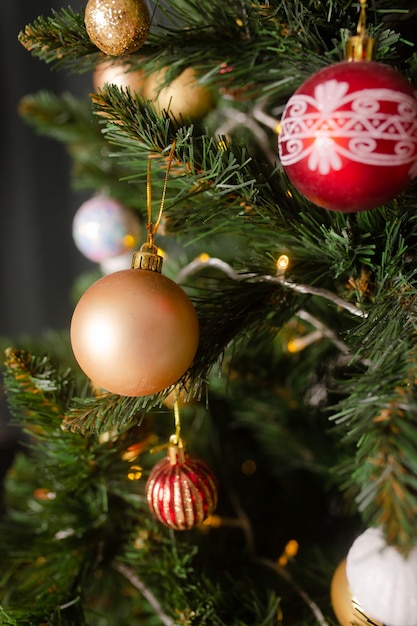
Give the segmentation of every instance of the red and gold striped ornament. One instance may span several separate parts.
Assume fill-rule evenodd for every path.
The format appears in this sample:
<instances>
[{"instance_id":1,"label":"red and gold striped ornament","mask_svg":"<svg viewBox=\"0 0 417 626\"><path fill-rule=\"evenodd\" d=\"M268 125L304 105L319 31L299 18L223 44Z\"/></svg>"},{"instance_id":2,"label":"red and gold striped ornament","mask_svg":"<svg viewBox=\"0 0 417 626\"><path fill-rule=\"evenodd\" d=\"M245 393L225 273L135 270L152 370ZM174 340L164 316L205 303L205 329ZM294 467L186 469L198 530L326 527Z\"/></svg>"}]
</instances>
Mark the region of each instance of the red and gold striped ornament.
<instances>
[{"instance_id":1,"label":"red and gold striped ornament","mask_svg":"<svg viewBox=\"0 0 417 626\"><path fill-rule=\"evenodd\" d=\"M173 437L169 443L167 456L156 464L149 476L146 486L146 496L151 511L160 522L175 530L189 530L205 521L215 510L217 503L217 481L212 471L203 460L189 457L185 450L182 439Z\"/></svg>"}]
</instances>

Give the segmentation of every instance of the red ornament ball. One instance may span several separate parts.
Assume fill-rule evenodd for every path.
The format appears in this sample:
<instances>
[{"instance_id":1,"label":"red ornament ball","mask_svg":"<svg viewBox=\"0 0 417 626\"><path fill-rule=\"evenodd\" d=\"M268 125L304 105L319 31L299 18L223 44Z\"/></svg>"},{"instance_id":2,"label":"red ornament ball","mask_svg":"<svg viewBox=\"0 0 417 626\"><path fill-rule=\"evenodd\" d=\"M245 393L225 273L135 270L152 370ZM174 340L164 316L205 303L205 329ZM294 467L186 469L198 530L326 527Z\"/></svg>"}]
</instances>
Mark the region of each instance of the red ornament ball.
<instances>
[{"instance_id":1,"label":"red ornament ball","mask_svg":"<svg viewBox=\"0 0 417 626\"><path fill-rule=\"evenodd\" d=\"M211 470L203 460L195 458L189 458L183 447L182 440L177 443L170 443L167 457L158 462L150 473L146 486L146 497L151 511L160 522L175 530L188 530L203 522L212 514L217 505L217 482Z\"/></svg>"},{"instance_id":2,"label":"red ornament ball","mask_svg":"<svg viewBox=\"0 0 417 626\"><path fill-rule=\"evenodd\" d=\"M417 101L415 89L402 75L387 65L371 61L345 61L322 69L307 80L288 101L281 120L281 131L279 137L279 151L281 163L290 180L299 192L315 204L334 211L353 212L369 210L390 201L403 191L417 174Z\"/></svg>"},{"instance_id":3,"label":"red ornament ball","mask_svg":"<svg viewBox=\"0 0 417 626\"><path fill-rule=\"evenodd\" d=\"M79 301L73 313L70 332L73 351L79 365L96 386L117 394L127 396L144 396L159 392L176 382L187 370L195 356L199 339L199 326L196 311L187 295L174 281L158 272L145 269L132 268L104 276L87 289Z\"/></svg>"}]
</instances>

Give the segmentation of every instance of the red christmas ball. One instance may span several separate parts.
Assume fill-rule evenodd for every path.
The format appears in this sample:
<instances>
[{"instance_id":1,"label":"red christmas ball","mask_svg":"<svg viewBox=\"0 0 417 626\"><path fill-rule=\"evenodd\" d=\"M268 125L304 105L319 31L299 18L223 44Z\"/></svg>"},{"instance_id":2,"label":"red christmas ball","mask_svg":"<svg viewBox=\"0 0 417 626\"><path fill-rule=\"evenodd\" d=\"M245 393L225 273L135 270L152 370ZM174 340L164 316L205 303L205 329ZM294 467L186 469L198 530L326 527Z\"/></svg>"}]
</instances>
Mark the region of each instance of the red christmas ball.
<instances>
[{"instance_id":1,"label":"red christmas ball","mask_svg":"<svg viewBox=\"0 0 417 626\"><path fill-rule=\"evenodd\" d=\"M195 458L189 458L183 447L181 439L178 443L170 443L167 456L156 464L149 476L146 486L146 497L151 511L161 523L175 530L188 530L201 523L215 510L217 503L217 482L211 470L203 460Z\"/></svg>"},{"instance_id":2,"label":"red christmas ball","mask_svg":"<svg viewBox=\"0 0 417 626\"><path fill-rule=\"evenodd\" d=\"M197 350L199 338L199 327L197 315L193 305L186 293L171 279L158 272L145 269L132 268L104 276L88 288L79 301L74 311L70 329L73 352L80 366L95 385L116 394L128 396L142 396L156 393L168 387L181 378L191 364Z\"/></svg>"},{"instance_id":3,"label":"red christmas ball","mask_svg":"<svg viewBox=\"0 0 417 626\"><path fill-rule=\"evenodd\" d=\"M368 210L390 201L403 191L417 174L417 101L415 89L402 75L387 65L371 61L345 62L324 68L308 79L289 100L282 117L279 144L280 160L290 180L300 193L319 206L335 211L352 212Z\"/></svg>"}]
</instances>

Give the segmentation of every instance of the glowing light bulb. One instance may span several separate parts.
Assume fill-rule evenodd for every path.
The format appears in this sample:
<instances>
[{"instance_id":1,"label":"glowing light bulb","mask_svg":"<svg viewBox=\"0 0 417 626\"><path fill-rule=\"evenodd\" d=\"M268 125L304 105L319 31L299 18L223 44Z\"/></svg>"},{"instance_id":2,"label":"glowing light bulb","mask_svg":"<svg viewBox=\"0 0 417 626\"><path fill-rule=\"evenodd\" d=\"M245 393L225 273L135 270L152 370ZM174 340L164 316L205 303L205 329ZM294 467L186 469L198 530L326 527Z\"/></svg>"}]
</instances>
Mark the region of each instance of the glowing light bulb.
<instances>
[{"instance_id":1,"label":"glowing light bulb","mask_svg":"<svg viewBox=\"0 0 417 626\"><path fill-rule=\"evenodd\" d=\"M280 255L277 261L277 274L280 274L285 272L289 265L289 258L287 255L283 254L284 255Z\"/></svg>"},{"instance_id":2,"label":"glowing light bulb","mask_svg":"<svg viewBox=\"0 0 417 626\"><path fill-rule=\"evenodd\" d=\"M129 472L128 472L127 476L129 480L139 480L142 476L142 468L136 465L131 467Z\"/></svg>"},{"instance_id":3,"label":"glowing light bulb","mask_svg":"<svg viewBox=\"0 0 417 626\"><path fill-rule=\"evenodd\" d=\"M298 552L299 546L298 542L293 539L288 541L285 547L283 552L279 558L277 563L281 566L284 566L288 564L289 559L295 557Z\"/></svg>"}]
</instances>

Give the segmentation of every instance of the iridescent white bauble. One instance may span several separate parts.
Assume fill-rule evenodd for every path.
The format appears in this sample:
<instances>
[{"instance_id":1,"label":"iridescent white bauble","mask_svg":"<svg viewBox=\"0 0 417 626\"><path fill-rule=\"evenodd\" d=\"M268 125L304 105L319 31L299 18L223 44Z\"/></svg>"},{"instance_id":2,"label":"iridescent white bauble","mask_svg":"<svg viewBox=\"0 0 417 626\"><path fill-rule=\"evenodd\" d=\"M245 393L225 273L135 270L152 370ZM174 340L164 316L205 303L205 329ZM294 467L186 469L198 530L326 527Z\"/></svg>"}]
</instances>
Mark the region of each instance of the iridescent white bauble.
<instances>
[{"instance_id":1,"label":"iridescent white bauble","mask_svg":"<svg viewBox=\"0 0 417 626\"><path fill-rule=\"evenodd\" d=\"M85 257L94 262L98 263L110 258L115 257L134 250L142 237L140 222L136 214L118 201L104 194L99 194L85 201L79 208L74 217L72 231L75 244Z\"/></svg>"}]
</instances>

